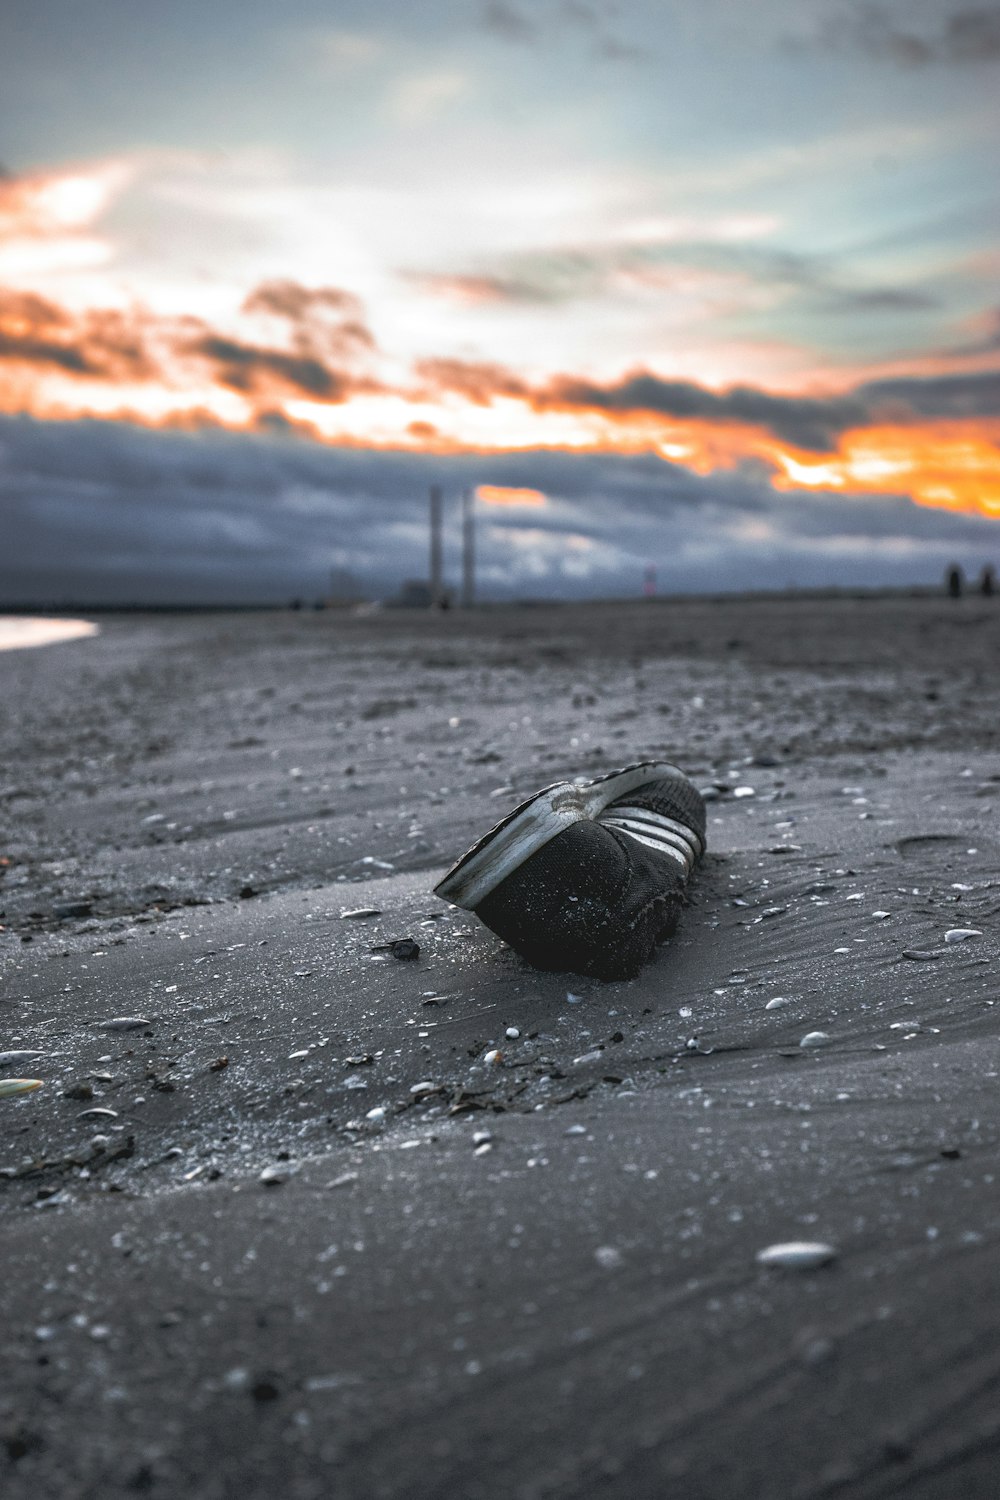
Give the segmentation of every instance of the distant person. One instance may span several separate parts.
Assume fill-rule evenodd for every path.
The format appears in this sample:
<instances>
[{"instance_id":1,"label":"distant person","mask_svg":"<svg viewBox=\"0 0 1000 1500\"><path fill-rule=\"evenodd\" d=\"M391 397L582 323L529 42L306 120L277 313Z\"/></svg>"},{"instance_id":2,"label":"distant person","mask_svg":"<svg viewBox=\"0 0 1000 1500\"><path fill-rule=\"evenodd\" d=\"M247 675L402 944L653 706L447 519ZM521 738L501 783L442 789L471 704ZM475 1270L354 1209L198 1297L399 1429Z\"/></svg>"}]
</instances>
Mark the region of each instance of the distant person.
<instances>
[{"instance_id":1,"label":"distant person","mask_svg":"<svg viewBox=\"0 0 1000 1500\"><path fill-rule=\"evenodd\" d=\"M979 592L986 597L992 597L996 591L996 575L995 570L992 564L986 564L983 568L980 576L979 585Z\"/></svg>"},{"instance_id":2,"label":"distant person","mask_svg":"<svg viewBox=\"0 0 1000 1500\"><path fill-rule=\"evenodd\" d=\"M961 598L963 591L964 579L962 569L957 565L951 564L946 572L946 589L949 597L955 599Z\"/></svg>"}]
</instances>

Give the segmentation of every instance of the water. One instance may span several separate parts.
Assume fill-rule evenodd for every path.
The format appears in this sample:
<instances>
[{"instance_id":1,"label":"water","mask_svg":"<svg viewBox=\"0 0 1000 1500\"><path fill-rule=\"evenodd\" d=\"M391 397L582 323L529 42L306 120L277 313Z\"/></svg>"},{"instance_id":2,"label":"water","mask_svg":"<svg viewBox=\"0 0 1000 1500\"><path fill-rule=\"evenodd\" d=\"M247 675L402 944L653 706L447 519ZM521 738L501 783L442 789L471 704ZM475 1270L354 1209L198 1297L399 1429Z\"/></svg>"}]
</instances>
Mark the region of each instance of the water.
<instances>
[{"instance_id":1,"label":"water","mask_svg":"<svg viewBox=\"0 0 1000 1500\"><path fill-rule=\"evenodd\" d=\"M99 626L91 622L80 620L0 615L0 651L42 646L62 641L90 636L98 633Z\"/></svg>"}]
</instances>

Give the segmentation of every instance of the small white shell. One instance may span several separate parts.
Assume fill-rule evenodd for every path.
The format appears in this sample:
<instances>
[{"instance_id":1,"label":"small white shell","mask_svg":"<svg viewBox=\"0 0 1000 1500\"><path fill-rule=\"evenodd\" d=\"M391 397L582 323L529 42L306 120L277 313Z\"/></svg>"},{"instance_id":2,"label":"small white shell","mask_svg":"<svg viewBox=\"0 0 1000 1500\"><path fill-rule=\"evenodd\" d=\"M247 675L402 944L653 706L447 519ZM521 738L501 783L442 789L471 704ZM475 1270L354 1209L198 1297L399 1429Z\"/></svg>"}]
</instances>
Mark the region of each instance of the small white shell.
<instances>
[{"instance_id":1,"label":"small white shell","mask_svg":"<svg viewBox=\"0 0 1000 1500\"><path fill-rule=\"evenodd\" d=\"M100 1023L100 1029L108 1031L126 1031L151 1026L152 1022L149 1018L141 1017L119 1017Z\"/></svg>"},{"instance_id":2,"label":"small white shell","mask_svg":"<svg viewBox=\"0 0 1000 1500\"><path fill-rule=\"evenodd\" d=\"M803 1036L799 1044L800 1048L807 1049L814 1049L822 1047L829 1043L830 1038L827 1033L820 1031L812 1031Z\"/></svg>"},{"instance_id":3,"label":"small white shell","mask_svg":"<svg viewBox=\"0 0 1000 1500\"><path fill-rule=\"evenodd\" d=\"M789 1002L788 998L781 996L776 996L767 1002L764 1008L768 1011L772 1011L786 1006Z\"/></svg>"},{"instance_id":4,"label":"small white shell","mask_svg":"<svg viewBox=\"0 0 1000 1500\"><path fill-rule=\"evenodd\" d=\"M973 938L979 937L983 935L981 930L968 928L954 928L945 932L944 939L947 944L953 944L960 943Z\"/></svg>"},{"instance_id":5,"label":"small white shell","mask_svg":"<svg viewBox=\"0 0 1000 1500\"><path fill-rule=\"evenodd\" d=\"M818 1268L831 1262L836 1256L836 1251L831 1245L820 1242L788 1242L770 1245L757 1253L756 1259L759 1264L768 1267L805 1270Z\"/></svg>"},{"instance_id":6,"label":"small white shell","mask_svg":"<svg viewBox=\"0 0 1000 1500\"><path fill-rule=\"evenodd\" d=\"M502 1053L497 1049L491 1049L484 1054L483 1059L483 1063L489 1066L499 1066L502 1062Z\"/></svg>"}]
</instances>

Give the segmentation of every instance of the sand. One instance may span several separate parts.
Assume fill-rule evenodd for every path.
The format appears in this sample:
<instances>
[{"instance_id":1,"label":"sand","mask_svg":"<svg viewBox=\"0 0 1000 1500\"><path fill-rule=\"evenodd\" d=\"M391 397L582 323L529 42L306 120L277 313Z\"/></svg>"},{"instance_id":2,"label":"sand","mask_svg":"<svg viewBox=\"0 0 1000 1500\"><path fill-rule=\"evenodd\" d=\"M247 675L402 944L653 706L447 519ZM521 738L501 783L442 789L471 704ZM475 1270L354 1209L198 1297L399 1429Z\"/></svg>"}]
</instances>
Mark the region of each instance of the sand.
<instances>
[{"instance_id":1,"label":"sand","mask_svg":"<svg viewBox=\"0 0 1000 1500\"><path fill-rule=\"evenodd\" d=\"M41 1091L0 1104L3 1240L0 1489L7 1496L380 1497L395 1500L615 1497L764 1500L994 1497L1000 1452L997 1140L1000 1135L998 601L867 598L654 603L420 615L273 614L105 617L97 637L0 656L0 1050L38 1051L0 1073L44 1079ZM471 918L430 893L445 866L518 799L544 783L649 757L674 759L711 791L709 846L676 937L636 981L615 984L533 971ZM825 1243L834 1257L818 1270L767 1268L757 1253L788 1240ZM401 936L420 943L417 962L394 961L383 946Z\"/></svg>"}]
</instances>

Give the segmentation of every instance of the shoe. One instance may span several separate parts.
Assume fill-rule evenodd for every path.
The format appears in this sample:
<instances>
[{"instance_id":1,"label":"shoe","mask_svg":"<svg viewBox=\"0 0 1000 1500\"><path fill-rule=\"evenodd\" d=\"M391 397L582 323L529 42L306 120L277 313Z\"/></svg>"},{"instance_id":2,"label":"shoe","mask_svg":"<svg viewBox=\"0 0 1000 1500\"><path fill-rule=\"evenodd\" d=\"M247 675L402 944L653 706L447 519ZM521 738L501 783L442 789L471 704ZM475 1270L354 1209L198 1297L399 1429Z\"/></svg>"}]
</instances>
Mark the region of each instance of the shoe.
<instances>
[{"instance_id":1,"label":"shoe","mask_svg":"<svg viewBox=\"0 0 1000 1500\"><path fill-rule=\"evenodd\" d=\"M574 972L609 979L633 976L651 956L655 945L674 932L688 876L705 849L705 806L697 787L670 763L641 762L584 784L561 782L543 789L514 810L461 858L434 889L441 898L475 913L483 923L538 968Z\"/></svg>"}]
</instances>

